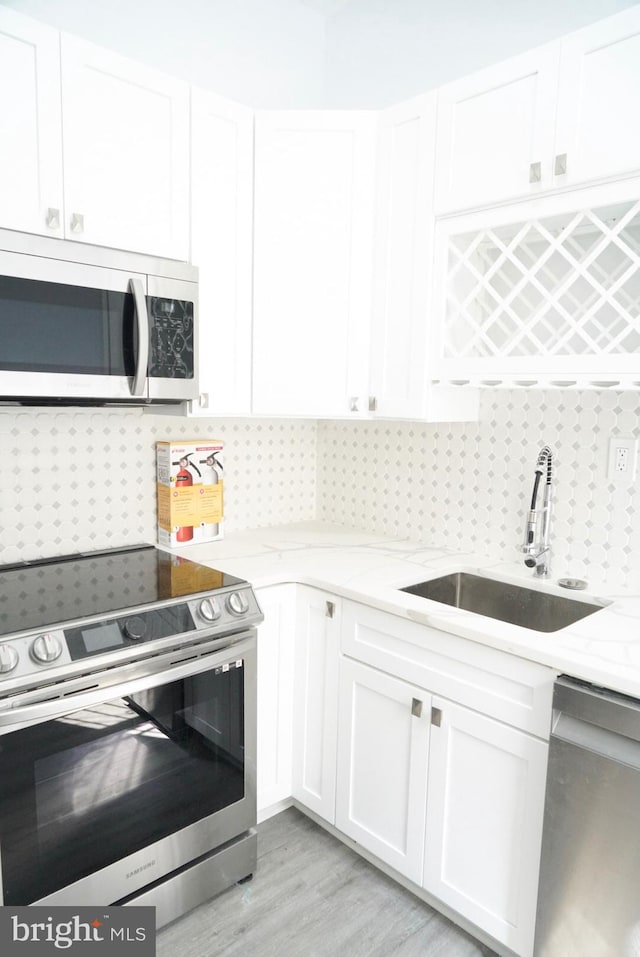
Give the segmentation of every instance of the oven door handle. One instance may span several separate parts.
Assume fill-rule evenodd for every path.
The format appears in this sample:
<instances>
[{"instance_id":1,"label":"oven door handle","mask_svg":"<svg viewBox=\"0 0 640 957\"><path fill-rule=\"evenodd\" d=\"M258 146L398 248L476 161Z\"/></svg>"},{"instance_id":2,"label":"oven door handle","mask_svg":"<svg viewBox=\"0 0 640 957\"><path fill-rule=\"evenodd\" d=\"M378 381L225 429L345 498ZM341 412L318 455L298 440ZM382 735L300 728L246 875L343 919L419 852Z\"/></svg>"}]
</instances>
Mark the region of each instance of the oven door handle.
<instances>
[{"instance_id":1,"label":"oven door handle","mask_svg":"<svg viewBox=\"0 0 640 957\"><path fill-rule=\"evenodd\" d=\"M113 684L106 684L98 688L70 693L66 696L30 704L20 705L18 696L14 699L10 708L0 712L0 729L19 725L23 726L57 718L118 697L122 697L177 680L193 676L242 658L255 648L255 639L249 631L242 639L216 653L206 654L164 667L168 654L162 662L152 658L143 675ZM157 662L157 670L149 670L153 662ZM177 657L181 652L177 648L172 657Z\"/></svg>"}]
</instances>

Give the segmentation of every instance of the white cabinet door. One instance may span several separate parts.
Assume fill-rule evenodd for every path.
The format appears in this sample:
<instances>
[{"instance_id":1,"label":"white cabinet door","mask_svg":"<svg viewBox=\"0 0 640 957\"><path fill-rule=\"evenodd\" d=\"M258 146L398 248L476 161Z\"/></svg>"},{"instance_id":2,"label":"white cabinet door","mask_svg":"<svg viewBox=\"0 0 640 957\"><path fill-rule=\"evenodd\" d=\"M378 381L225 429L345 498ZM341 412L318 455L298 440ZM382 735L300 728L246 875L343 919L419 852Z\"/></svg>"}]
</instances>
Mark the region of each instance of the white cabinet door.
<instances>
[{"instance_id":1,"label":"white cabinet door","mask_svg":"<svg viewBox=\"0 0 640 957\"><path fill-rule=\"evenodd\" d=\"M257 651L258 669L257 692L257 804L259 820L269 815L269 809L291 797L292 702L293 698L293 651L295 608L295 585L284 585L257 590L257 598L266 620L258 627Z\"/></svg>"},{"instance_id":2,"label":"white cabinet door","mask_svg":"<svg viewBox=\"0 0 640 957\"><path fill-rule=\"evenodd\" d=\"M191 88L191 261L199 267L200 401L193 404L192 412L209 415L249 414L251 398L251 317L253 181L253 111L203 90Z\"/></svg>"},{"instance_id":3,"label":"white cabinet door","mask_svg":"<svg viewBox=\"0 0 640 957\"><path fill-rule=\"evenodd\" d=\"M434 204L437 213L482 206L537 192L552 185L552 163L559 53L561 45L557 42L536 49L442 87L438 92L437 146Z\"/></svg>"},{"instance_id":4,"label":"white cabinet door","mask_svg":"<svg viewBox=\"0 0 640 957\"><path fill-rule=\"evenodd\" d=\"M557 176L558 183L572 184L589 180L636 172L640 169L640 130L637 120L637 104L640 99L640 5L569 35L562 42L561 66L555 153L561 163L564 154L566 174Z\"/></svg>"},{"instance_id":5,"label":"white cabinet door","mask_svg":"<svg viewBox=\"0 0 640 957\"><path fill-rule=\"evenodd\" d=\"M443 699L433 698L433 705L440 713L440 727L432 727L425 850L424 888L523 957L532 955L544 801L547 754L547 743Z\"/></svg>"},{"instance_id":6,"label":"white cabinet door","mask_svg":"<svg viewBox=\"0 0 640 957\"><path fill-rule=\"evenodd\" d=\"M340 694L336 813L336 827L402 874L419 884L422 880L430 721L430 695L421 689L343 657L340 663Z\"/></svg>"},{"instance_id":7,"label":"white cabinet door","mask_svg":"<svg viewBox=\"0 0 640 957\"><path fill-rule=\"evenodd\" d=\"M354 111L274 112L256 114L253 371L253 412L267 414L348 416L353 404L363 413L368 371L368 329L370 320L375 114Z\"/></svg>"},{"instance_id":8,"label":"white cabinet door","mask_svg":"<svg viewBox=\"0 0 640 957\"><path fill-rule=\"evenodd\" d=\"M63 195L59 55L59 32L49 27L0 6L0 227L55 236L61 236Z\"/></svg>"},{"instance_id":9,"label":"white cabinet door","mask_svg":"<svg viewBox=\"0 0 640 957\"><path fill-rule=\"evenodd\" d=\"M314 589L299 587L297 591L297 604L295 646L293 757L293 796L308 808L331 824L335 824L336 755L338 723L338 673L340 605L335 597Z\"/></svg>"},{"instance_id":10,"label":"white cabinet door","mask_svg":"<svg viewBox=\"0 0 640 957\"><path fill-rule=\"evenodd\" d=\"M189 89L187 84L64 33L61 39L65 207L65 233L68 237L100 245L134 250L182 260L188 260L189 156Z\"/></svg>"},{"instance_id":11,"label":"white cabinet door","mask_svg":"<svg viewBox=\"0 0 640 957\"><path fill-rule=\"evenodd\" d=\"M433 211L432 206L436 103L435 93L383 110L379 119L377 165L375 245L372 316L371 367L371 395L375 402L375 412L383 416L415 418L423 418L426 385L428 297L432 255Z\"/></svg>"}]
</instances>

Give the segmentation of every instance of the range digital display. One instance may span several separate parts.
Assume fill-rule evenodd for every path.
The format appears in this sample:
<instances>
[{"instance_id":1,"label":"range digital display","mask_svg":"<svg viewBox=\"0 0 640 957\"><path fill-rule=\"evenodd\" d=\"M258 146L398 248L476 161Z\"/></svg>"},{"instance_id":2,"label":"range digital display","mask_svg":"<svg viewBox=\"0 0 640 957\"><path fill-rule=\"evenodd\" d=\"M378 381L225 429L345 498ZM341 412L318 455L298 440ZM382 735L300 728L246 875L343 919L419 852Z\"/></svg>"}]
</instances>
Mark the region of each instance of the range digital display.
<instances>
[{"instance_id":1,"label":"range digital display","mask_svg":"<svg viewBox=\"0 0 640 957\"><path fill-rule=\"evenodd\" d=\"M110 623L93 626L89 629L81 630L81 635L85 648L88 653L93 653L97 651L117 647L124 644L124 640L117 623L112 622Z\"/></svg>"}]
</instances>

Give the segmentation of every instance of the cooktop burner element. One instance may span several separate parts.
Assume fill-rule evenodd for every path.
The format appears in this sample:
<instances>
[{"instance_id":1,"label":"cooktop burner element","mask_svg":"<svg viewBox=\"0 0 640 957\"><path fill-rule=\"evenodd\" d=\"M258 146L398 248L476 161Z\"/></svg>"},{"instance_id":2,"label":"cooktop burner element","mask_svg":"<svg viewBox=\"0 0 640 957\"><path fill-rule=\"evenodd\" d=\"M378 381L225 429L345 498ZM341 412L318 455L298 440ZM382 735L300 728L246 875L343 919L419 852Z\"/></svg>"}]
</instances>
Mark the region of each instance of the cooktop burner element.
<instances>
[{"instance_id":1,"label":"cooktop burner element","mask_svg":"<svg viewBox=\"0 0 640 957\"><path fill-rule=\"evenodd\" d=\"M0 682L28 677L30 681L47 670L46 680L52 680L51 668L56 668L56 677L75 673L92 658L91 667L107 667L159 650L204 638L228 638L263 619L251 587L245 580L158 549L151 544L0 566Z\"/></svg>"}]
</instances>

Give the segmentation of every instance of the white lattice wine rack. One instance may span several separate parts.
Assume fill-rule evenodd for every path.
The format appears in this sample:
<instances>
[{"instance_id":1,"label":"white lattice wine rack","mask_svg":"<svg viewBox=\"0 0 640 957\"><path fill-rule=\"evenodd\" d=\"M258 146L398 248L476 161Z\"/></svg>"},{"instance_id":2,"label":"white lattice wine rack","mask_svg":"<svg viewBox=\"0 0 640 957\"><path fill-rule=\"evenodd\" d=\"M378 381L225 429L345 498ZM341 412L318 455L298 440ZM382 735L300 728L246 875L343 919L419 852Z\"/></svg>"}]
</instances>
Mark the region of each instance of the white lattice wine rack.
<instances>
[{"instance_id":1,"label":"white lattice wine rack","mask_svg":"<svg viewBox=\"0 0 640 957\"><path fill-rule=\"evenodd\" d=\"M439 225L440 268L444 283L439 292L438 356L433 362L434 375L441 380L476 385L508 385L640 388L640 199L624 199L559 210L556 196L553 211L542 202L527 205L528 218L515 222L504 221L505 211L485 211L483 227L468 229L474 217L461 218ZM560 206L576 202L576 193L560 197ZM478 223L483 221L481 214L473 214Z\"/></svg>"}]
</instances>

